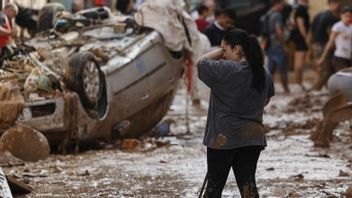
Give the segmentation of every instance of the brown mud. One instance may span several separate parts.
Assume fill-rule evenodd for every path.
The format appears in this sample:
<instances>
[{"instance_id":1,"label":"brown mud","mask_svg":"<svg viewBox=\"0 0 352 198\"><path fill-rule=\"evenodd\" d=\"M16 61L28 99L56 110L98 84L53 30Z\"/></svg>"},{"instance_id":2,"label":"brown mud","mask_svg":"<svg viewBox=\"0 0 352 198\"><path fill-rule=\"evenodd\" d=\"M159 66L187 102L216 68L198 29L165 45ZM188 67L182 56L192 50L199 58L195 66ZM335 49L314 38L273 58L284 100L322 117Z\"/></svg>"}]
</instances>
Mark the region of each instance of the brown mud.
<instances>
[{"instance_id":1,"label":"brown mud","mask_svg":"<svg viewBox=\"0 0 352 198\"><path fill-rule=\"evenodd\" d=\"M23 166L10 167L4 168L5 172L27 183L34 188L33 193L14 197L149 197L196 197L201 187L206 171L206 148L201 144L206 120L206 103L202 103L202 109L190 108L189 117L191 133L186 135L185 93L182 89L178 94L174 103L166 118L173 118L177 122L171 126L171 131L176 136L164 137L163 141L169 141L170 143L155 149L121 151L113 148L102 150L95 150L73 155L52 155L46 160L35 163L27 163ZM352 150L352 131L348 122L341 123L334 132L334 138L329 148L322 149L313 147L313 142L307 137L314 131L322 117L321 108L329 98L326 92L305 94L297 94L293 97L279 94L273 98L265 111L264 121L267 132L268 147L262 152L257 171L257 183L261 197L342 197L347 189L352 183ZM240 197L233 174L231 172L228 181L223 193L223 197Z\"/></svg>"}]
</instances>

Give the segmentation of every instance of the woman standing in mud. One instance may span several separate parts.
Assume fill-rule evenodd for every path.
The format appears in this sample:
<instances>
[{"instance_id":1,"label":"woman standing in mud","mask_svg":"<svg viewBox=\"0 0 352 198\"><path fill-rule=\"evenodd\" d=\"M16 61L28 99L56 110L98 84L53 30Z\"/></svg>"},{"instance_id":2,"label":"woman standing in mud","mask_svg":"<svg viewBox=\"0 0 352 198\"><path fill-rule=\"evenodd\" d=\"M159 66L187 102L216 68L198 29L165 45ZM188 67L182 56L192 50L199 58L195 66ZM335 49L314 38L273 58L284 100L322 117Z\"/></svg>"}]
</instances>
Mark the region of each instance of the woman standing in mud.
<instances>
[{"instance_id":1,"label":"woman standing in mud","mask_svg":"<svg viewBox=\"0 0 352 198\"><path fill-rule=\"evenodd\" d=\"M205 135L204 140L204 145L207 146L207 156L208 170L206 178L207 185L205 191L204 197L215 198L220 198L230 170L232 168L242 197L259 197L255 180L255 174L258 160L260 153L266 145L266 141L262 121L264 107L269 101L274 94L274 89L272 79L270 73L263 67L263 55L257 39L253 36L248 35L245 31L238 29L232 29L226 33L222 41L220 50L219 48L201 57L198 62L198 76L211 90L211 94Z\"/></svg>"}]
</instances>

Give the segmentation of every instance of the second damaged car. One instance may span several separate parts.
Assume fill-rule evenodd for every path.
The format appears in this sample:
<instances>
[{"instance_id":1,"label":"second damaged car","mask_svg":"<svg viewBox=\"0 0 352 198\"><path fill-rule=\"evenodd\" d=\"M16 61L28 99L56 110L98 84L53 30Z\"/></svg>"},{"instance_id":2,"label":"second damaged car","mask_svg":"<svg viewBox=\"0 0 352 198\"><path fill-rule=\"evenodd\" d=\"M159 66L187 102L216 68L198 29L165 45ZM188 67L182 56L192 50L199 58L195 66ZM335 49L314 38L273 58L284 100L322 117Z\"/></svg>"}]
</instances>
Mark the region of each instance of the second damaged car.
<instances>
[{"instance_id":1,"label":"second damaged car","mask_svg":"<svg viewBox=\"0 0 352 198\"><path fill-rule=\"evenodd\" d=\"M15 52L10 54L3 62L0 73L0 83L8 88L1 100L6 103L12 116L3 112L1 128L4 129L15 124L32 128L43 133L52 147L61 146L65 147L71 143L92 140L108 140L121 137L137 137L149 131L163 118L172 102L183 70L183 51L172 51L165 46L163 38L160 34L152 29L137 25L132 17L110 15L108 9L100 8L82 12L76 15L63 15L56 21L55 30L38 35L24 44L20 44Z\"/></svg>"}]
</instances>

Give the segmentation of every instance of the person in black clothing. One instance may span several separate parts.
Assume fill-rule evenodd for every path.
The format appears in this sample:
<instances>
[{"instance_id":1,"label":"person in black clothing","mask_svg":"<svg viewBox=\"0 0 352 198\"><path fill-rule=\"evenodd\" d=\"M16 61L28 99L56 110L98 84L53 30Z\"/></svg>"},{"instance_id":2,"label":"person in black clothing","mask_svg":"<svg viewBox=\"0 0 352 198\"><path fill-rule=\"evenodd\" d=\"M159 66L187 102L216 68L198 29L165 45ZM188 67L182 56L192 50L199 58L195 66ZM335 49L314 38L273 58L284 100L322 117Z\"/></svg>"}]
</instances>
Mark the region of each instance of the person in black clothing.
<instances>
[{"instance_id":1,"label":"person in black clothing","mask_svg":"<svg viewBox=\"0 0 352 198\"><path fill-rule=\"evenodd\" d=\"M321 56L323 52L324 48L327 43L329 39L329 35L332 27L335 23L339 21L339 13L341 6L341 0L328 0L328 9L317 14L314 18L311 26L310 39L309 39L312 44L312 49L315 60L318 60ZM315 83L313 87L314 90L320 90L326 83L333 71L331 64L332 57L334 52L331 51L326 57L324 61L321 65L316 66L320 67L319 74Z\"/></svg>"},{"instance_id":2,"label":"person in black clothing","mask_svg":"<svg viewBox=\"0 0 352 198\"><path fill-rule=\"evenodd\" d=\"M236 18L236 14L233 10L217 8L215 11L215 21L205 29L204 33L208 38L210 40L211 46L220 46L222 40L226 31L235 25L234 24Z\"/></svg>"},{"instance_id":3,"label":"person in black clothing","mask_svg":"<svg viewBox=\"0 0 352 198\"><path fill-rule=\"evenodd\" d=\"M286 26L288 21L289 21L291 14L293 10L293 6L292 6L288 3L287 2L284 6L282 12L281 10L281 14L283 18L283 22L284 26Z\"/></svg>"},{"instance_id":4,"label":"person in black clothing","mask_svg":"<svg viewBox=\"0 0 352 198\"><path fill-rule=\"evenodd\" d=\"M34 9L21 6L17 3L16 4L17 6L19 11L18 14L15 19L16 24L22 28L21 33L21 37L23 37L24 33L25 28L31 36L33 37L37 32L37 18L39 14L39 10L38 9Z\"/></svg>"},{"instance_id":5,"label":"person in black clothing","mask_svg":"<svg viewBox=\"0 0 352 198\"><path fill-rule=\"evenodd\" d=\"M298 5L297 6L294 11L294 22L295 26L292 31L291 34L291 38L295 45L294 62L295 79L297 84L301 86L304 91L305 89L303 85L303 74L306 57L308 49L307 38L308 40L308 33L310 26L310 17L308 12L308 8L309 0L300 0Z\"/></svg>"},{"instance_id":6,"label":"person in black clothing","mask_svg":"<svg viewBox=\"0 0 352 198\"><path fill-rule=\"evenodd\" d=\"M133 1L131 0L117 0L116 5L116 9L122 13L122 14L131 15L133 12L134 11L133 6Z\"/></svg>"}]
</instances>

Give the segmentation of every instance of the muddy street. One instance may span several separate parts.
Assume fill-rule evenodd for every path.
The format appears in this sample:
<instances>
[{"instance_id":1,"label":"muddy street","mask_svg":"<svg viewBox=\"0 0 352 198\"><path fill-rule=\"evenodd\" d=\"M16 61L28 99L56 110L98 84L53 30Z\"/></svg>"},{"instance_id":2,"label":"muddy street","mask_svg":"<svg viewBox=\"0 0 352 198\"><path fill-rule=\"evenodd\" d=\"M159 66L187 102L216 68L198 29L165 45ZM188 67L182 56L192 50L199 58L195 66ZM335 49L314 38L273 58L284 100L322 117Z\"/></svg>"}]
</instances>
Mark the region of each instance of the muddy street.
<instances>
[{"instance_id":1,"label":"muddy street","mask_svg":"<svg viewBox=\"0 0 352 198\"><path fill-rule=\"evenodd\" d=\"M0 21L0 73L0 198L95 197L134 198L192 198L201 196L206 183L206 197L223 197L227 198L258 197L257 186L261 198L327 198L352 197L352 70L351 66L352 42L352 8L343 6L350 5L352 0L337 0L310 4L308 0L260 0L242 1L212 0L35 0L6 0L1 0ZM231 171L224 190L222 183L231 164L236 175Z\"/></svg>"},{"instance_id":2,"label":"muddy street","mask_svg":"<svg viewBox=\"0 0 352 198\"><path fill-rule=\"evenodd\" d=\"M171 132L175 135L168 137L164 137L161 141L170 143L156 148L148 141L144 141L140 149L125 151L113 148L89 151L73 155L51 155L48 159L35 163L27 163L23 166L4 168L5 172L32 186L34 190L31 194L14 196L18 197L178 197L196 197L201 187L206 171L206 148L201 144L206 120L206 103L202 103L202 109L189 107L189 119L191 133L187 134L185 101L185 90L180 90L166 118L173 118L177 122L171 126ZM312 141L308 139L311 131L315 129L321 117L321 108L328 98L327 94L323 92L308 95L302 94L295 97L278 94L266 109L264 120L267 130L268 146L262 153L258 165L257 174L259 191L262 197L342 197L349 185L352 185L351 171L352 155L349 151L351 147L351 130L348 122L340 124L338 128L334 133L334 139L329 149L314 148ZM239 197L234 176L231 172L222 197Z\"/></svg>"}]
</instances>

